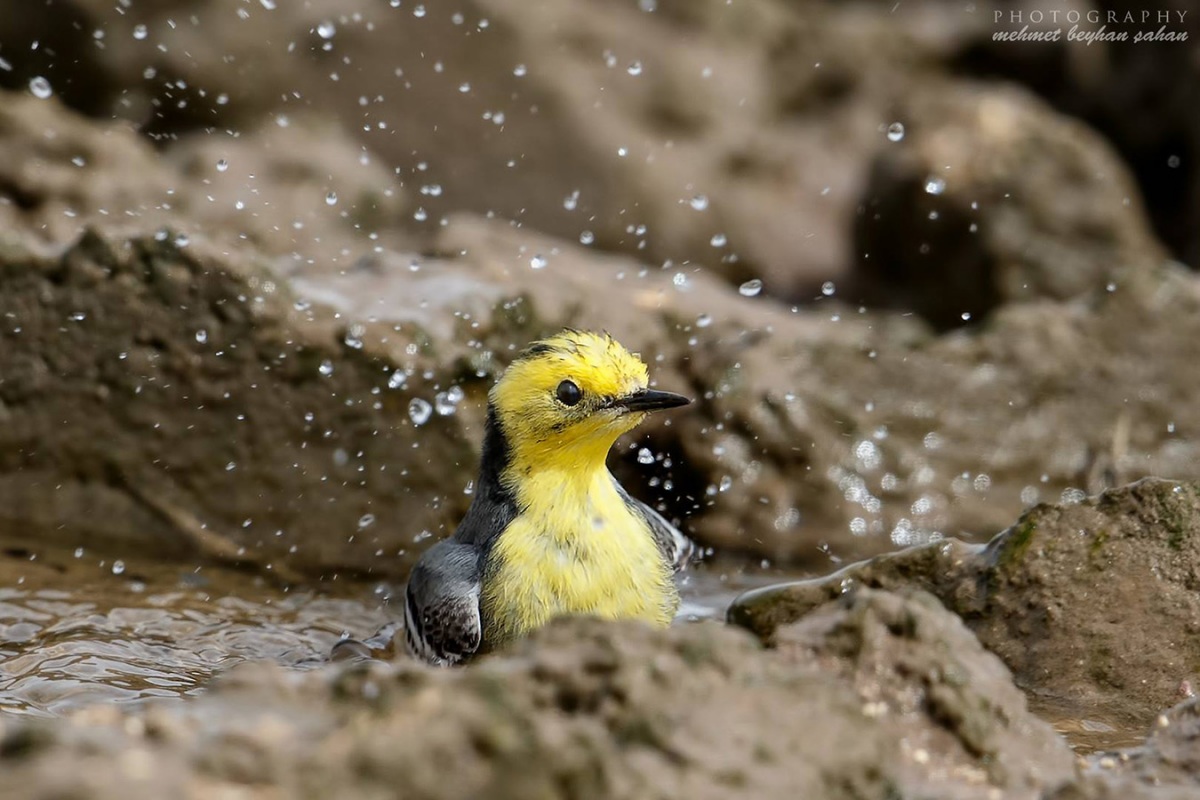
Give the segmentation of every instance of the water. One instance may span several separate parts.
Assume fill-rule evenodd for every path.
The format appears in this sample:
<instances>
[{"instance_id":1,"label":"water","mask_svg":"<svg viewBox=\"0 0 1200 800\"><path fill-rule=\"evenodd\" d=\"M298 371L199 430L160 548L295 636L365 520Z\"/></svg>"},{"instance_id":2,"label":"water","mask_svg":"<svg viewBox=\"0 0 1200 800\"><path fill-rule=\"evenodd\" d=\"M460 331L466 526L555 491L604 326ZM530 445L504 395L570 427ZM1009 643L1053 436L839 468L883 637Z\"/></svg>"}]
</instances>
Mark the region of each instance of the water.
<instances>
[{"instance_id":1,"label":"water","mask_svg":"<svg viewBox=\"0 0 1200 800\"><path fill-rule=\"evenodd\" d=\"M347 631L366 636L393 617L365 585L351 586L339 593L284 590L246 573L175 566L146 567L127 560L121 574L85 554L77 560L70 556L53 560L0 557L0 639L0 712L42 716L58 715L95 703L135 703L197 694L213 676L242 661L265 659L300 668L325 662L332 645Z\"/></svg>"},{"instance_id":2,"label":"water","mask_svg":"<svg viewBox=\"0 0 1200 800\"><path fill-rule=\"evenodd\" d=\"M118 576L111 561L92 556L86 551L31 559L22 553L0 557L0 638L0 713L55 717L95 703L132 704L178 700L203 692L207 682L225 670L243 661L266 660L301 669L327 663L333 645L346 635L363 640L400 618L395 599L390 605L376 591L377 583L326 584L319 589L289 590L250 573L206 567L199 569L185 565L145 565L127 557ZM778 580L782 576L721 571L714 567L692 571L683 576L680 619L721 618L730 600L744 589Z\"/></svg>"}]
</instances>

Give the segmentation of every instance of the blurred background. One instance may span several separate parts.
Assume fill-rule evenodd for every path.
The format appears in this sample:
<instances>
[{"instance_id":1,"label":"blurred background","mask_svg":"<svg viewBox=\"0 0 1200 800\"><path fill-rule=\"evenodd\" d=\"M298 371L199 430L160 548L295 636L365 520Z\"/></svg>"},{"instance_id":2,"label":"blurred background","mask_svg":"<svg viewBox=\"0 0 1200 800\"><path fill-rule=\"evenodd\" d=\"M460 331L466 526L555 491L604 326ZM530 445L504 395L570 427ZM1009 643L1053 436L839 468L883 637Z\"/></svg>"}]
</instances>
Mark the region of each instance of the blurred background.
<instances>
[{"instance_id":1,"label":"blurred background","mask_svg":"<svg viewBox=\"0 0 1200 800\"><path fill-rule=\"evenodd\" d=\"M685 524L718 561L809 575L853 557L948 536L986 539L1035 502L1067 501L1143 475L1197 476L1194 267L1200 260L1200 56L1197 12L1188 3L743 0L154 0L29 0L0 4L0 219L5 257L0 530L22 554L31 543L217 561L305 580L352 576L401 580L417 551L452 527L470 500L484 393L515 348L566 323L608 329L646 357L660 386L692 392L699 404L622 442L612 466L635 492Z\"/></svg>"}]
</instances>

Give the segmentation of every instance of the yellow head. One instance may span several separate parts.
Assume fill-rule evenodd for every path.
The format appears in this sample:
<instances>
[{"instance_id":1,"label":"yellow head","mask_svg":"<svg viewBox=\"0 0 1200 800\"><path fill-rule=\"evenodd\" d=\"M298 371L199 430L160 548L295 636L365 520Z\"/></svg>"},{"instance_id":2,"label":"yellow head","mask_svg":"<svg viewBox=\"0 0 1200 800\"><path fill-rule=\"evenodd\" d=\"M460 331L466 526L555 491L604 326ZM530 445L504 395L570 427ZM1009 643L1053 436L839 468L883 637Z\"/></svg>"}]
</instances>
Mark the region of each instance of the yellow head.
<instances>
[{"instance_id":1,"label":"yellow head","mask_svg":"<svg viewBox=\"0 0 1200 800\"><path fill-rule=\"evenodd\" d=\"M617 437L643 420L648 412L687 404L690 400L679 395L649 389L646 364L609 336L569 329L531 345L514 360L489 395L502 432L517 460L523 464L581 468L603 464L606 454Z\"/></svg>"}]
</instances>

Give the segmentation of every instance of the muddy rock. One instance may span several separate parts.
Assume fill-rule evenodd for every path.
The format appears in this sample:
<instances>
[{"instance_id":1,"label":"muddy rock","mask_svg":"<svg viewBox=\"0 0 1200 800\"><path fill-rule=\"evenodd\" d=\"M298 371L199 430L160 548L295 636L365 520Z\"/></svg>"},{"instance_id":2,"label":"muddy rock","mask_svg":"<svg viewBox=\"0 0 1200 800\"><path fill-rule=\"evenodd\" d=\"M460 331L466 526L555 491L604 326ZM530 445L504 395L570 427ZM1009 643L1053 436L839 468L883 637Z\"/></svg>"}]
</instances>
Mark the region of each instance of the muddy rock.
<instances>
[{"instance_id":1,"label":"muddy rock","mask_svg":"<svg viewBox=\"0 0 1200 800\"><path fill-rule=\"evenodd\" d=\"M951 83L927 86L897 102L896 116L904 132L903 139L875 158L862 209L855 222L855 249L859 257L850 295L874 304L913 309L942 329L977 320L1001 304L1040 298L1068 299L1109 284L1132 270L1149 268L1166 256L1152 234L1134 183L1102 139L1080 123L1058 115L1022 91Z\"/></svg>"},{"instance_id":2,"label":"muddy rock","mask_svg":"<svg viewBox=\"0 0 1200 800\"><path fill-rule=\"evenodd\" d=\"M1195 796L1195 791L1192 787L1178 784L1153 785L1138 782L1131 779L1103 774L1086 776L1056 791L1044 795L1045 800L1189 800Z\"/></svg>"},{"instance_id":3,"label":"muddy rock","mask_svg":"<svg viewBox=\"0 0 1200 800\"><path fill-rule=\"evenodd\" d=\"M1150 479L1070 505L1039 505L985 546L967 546L951 541L935 543L848 567L830 577L746 593L730 608L729 619L772 641L782 635L782 624L805 617L808 612L853 587L918 586L937 595L970 626L987 648L1001 657L1042 711L1061 716L1091 716L1124 727L1148 725L1162 708L1177 698L1182 681L1196 681L1195 665L1200 657L1194 633L1200 628L1200 604L1192 585L1200 554L1200 486Z\"/></svg>"},{"instance_id":4,"label":"muddy rock","mask_svg":"<svg viewBox=\"0 0 1200 800\"><path fill-rule=\"evenodd\" d=\"M83 225L98 225L109 250L125 254L127 240L144 242L179 275L195 273L192 248L210 271L253 275L279 292L278 312L333 347L314 363L345 375L340 360L378 355L379 382L367 384L369 430L404 429L416 437L378 463L367 448L331 448L370 476L390 473L394 508L414 491L424 507L412 526L383 536L374 549L387 553L452 528L469 499L486 389L518 348L567 324L608 330L647 358L658 384L690 393L697 405L654 422L622 442L613 466L634 492L682 520L702 543L725 551L813 568L947 535L986 538L1031 503L1147 475L1196 479L1200 411L1187 399L1200 393L1189 344L1200 336L1200 291L1194 278L1172 265L1134 268L1071 300L1005 304L982 326L938 336L916 318L843 305L835 294L803 313L750 288L739 292L708 270L681 264L659 268L502 222L466 215L449 216L424 248L414 251L396 220L406 197L371 153L299 121L227 138L214 135L175 143L163 160L122 126L95 126L48 101L9 96L0 107L1 132L14 151L33 154L0 165L6 233L10 313L39 306L48 290L61 316L95 313L26 273L31 258L51 273L75 262L102 265L108 256L80 246L63 253ZM76 395L51 392L38 411L61 422L38 450L47 486L76 486L75 456L98 430L73 410L53 410ZM190 392L157 409L155 422L176 415L179 431L212 430L187 446L210 451L199 461L222 470L249 446L224 429L195 428ZM124 283L108 283L104 330L92 329L84 351L127 352L142 318L125 313ZM168 352L233 352L195 339L215 335L212 320L167 312L173 300L156 299L164 324L155 328ZM249 551L288 527L267 509L218 510L221 525L272 525L237 542ZM259 474L267 504L293 503L269 487L292 487L297 460L268 452L280 438L266 435L253 448L287 475ZM96 372L14 371L9 387L40 381L92 397ZM84 506L65 502L43 514L39 500L10 508L11 531L30 513L37 531ZM363 562L335 555L340 542L367 553L363 538L343 522L320 546L332 566ZM51 363L25 325L6 358ZM432 465L422 442L444 435L453 459ZM197 493L188 513L204 522L213 494ZM353 504L353 519L393 525L370 508ZM355 482L322 480L328 498ZM247 485L236 469L211 485ZM266 296L249 283L231 296ZM636 457L643 447L656 459L650 470ZM235 334L258 341L250 323ZM138 521L126 530L155 530Z\"/></svg>"},{"instance_id":5,"label":"muddy rock","mask_svg":"<svg viewBox=\"0 0 1200 800\"><path fill-rule=\"evenodd\" d=\"M239 790L257 796L577 798L762 797L884 798L899 795L941 798L1035 797L1072 779L1074 757L1046 725L1029 715L1004 670L955 619L930 598L868 594L794 630L790 649L764 653L746 634L711 623L655 632L638 625L562 620L511 650L466 669L437 671L412 664L369 664L299 673L261 664L233 670L208 693L187 704L149 705L139 710L110 706L84 710L66 721L5 726L0 790L38 799L80 792L90 797L191 796Z\"/></svg>"},{"instance_id":6,"label":"muddy rock","mask_svg":"<svg viewBox=\"0 0 1200 800\"><path fill-rule=\"evenodd\" d=\"M1053 784L1071 772L1059 738L1024 711L1025 698L1011 682L1011 675L997 658L983 649L959 618L947 612L933 596L922 592L891 593L859 588L776 632L774 646L783 656L850 680L865 703L867 716L909 718L927 715L935 723L904 734L901 748L919 764L927 765L933 775L967 777L986 783L1005 783L1009 792L1030 791L1039 785ZM937 793L936 780L916 794ZM965 767L963 757L980 760L973 768ZM1040 755L1050 754L1050 767Z\"/></svg>"},{"instance_id":7,"label":"muddy rock","mask_svg":"<svg viewBox=\"0 0 1200 800\"><path fill-rule=\"evenodd\" d=\"M477 0L456 6L398 7L362 0L277 4L270 9L237 2L182 0L119 9L102 0L66 0L54 7L0 16L0 48L20 55L0 80L23 89L34 76L46 76L65 101L94 115L131 120L170 153L176 136L224 130L242 132L289 123L301 102L326 114L420 189L413 227L433 235L444 215L460 211L497 214L569 240L580 239L651 262L702 264L734 284L760 278L766 293L793 302L811 302L826 281L857 284L858 298L890 305L903 300L941 325L958 324L964 311L977 318L1002 300L1068 296L1101 285L1132 248L1147 259L1158 253L1124 166L1083 127L1065 122L1018 90L949 77L990 30L986 15L939 3L907 4L897 14L888 4L663 2L647 5ZM940 305L948 275L969 295L950 309ZM34 40L84 54L73 62L30 47ZM925 193L931 175L947 181L944 197ZM910 132L900 143L888 139L897 124ZM918 286L894 287L913 274Z\"/></svg>"},{"instance_id":8,"label":"muddy rock","mask_svg":"<svg viewBox=\"0 0 1200 800\"><path fill-rule=\"evenodd\" d=\"M1133 798L1137 800L1181 800L1195 796L1200 782L1200 764L1197 759L1197 740L1200 736L1196 699L1189 699L1157 716L1144 743L1137 747L1096 753L1087 757L1078 781L1048 796L1054 800L1067 800Z\"/></svg>"},{"instance_id":9,"label":"muddy rock","mask_svg":"<svg viewBox=\"0 0 1200 800\"><path fill-rule=\"evenodd\" d=\"M314 268L345 269L374 247L407 248L410 239L397 227L408 197L379 159L328 122L298 113L286 127L272 124L234 136L214 134L192 136L176 143L165 160L127 124L88 121L55 101L6 92L0 95L0 148L20 155L0 163L0 218L7 236L53 250L73 242L88 227L101 227L109 236L144 235L169 229L172 236L203 235L230 254L252 248L257 256L278 260L277 269Z\"/></svg>"},{"instance_id":10,"label":"muddy rock","mask_svg":"<svg viewBox=\"0 0 1200 800\"><path fill-rule=\"evenodd\" d=\"M659 270L495 222L455 217L426 254L373 253L346 270L292 262L292 280L249 244L235 252L197 235L193 241L89 237L64 253L31 253L17 246L5 254L6 351L5 406L41 422L7 428L18 452L31 450L28 430L46 430L34 453L10 459L11 492L27 498L7 507L10 530L61 530L68 546L129 543L138 531L163 531L138 516L104 515L112 527L96 526L85 502L66 502L81 483L99 485L100 463L144 470L149 496L160 479L189 488L175 499L197 522L235 530L236 548L283 556L295 543L306 571L326 572L355 564L379 574L403 575L413 548L452 528L469 501L487 388L520 346L567 324L606 329L646 357L657 383L695 396L694 408L656 421L620 444L614 466L633 491L682 520L702 543L733 553L823 568L834 558L848 558L955 534L977 537L1004 527L1021 508L1038 499L1147 473L1196 478L1195 405L1181 400L1200 392L1185 342L1200 310L1195 279L1169 267L1138 274L1082 300L1006 307L987 328L937 336L909 317L863 313L830 303L821 313L796 314L766 298L742 296L711 275L682 268ZM323 344L290 365L308 380L304 397L256 388L272 359L314 340ZM155 537L164 550L191 552L193 537ZM224 396L254 399L256 426L238 431L251 414ZM145 382L165 357L172 365L149 394ZM339 533L288 541L301 517L300 528ZM229 304L256 309L255 315L224 319ZM134 458L113 458L114 442L129 442ZM371 554L403 551L405 559L370 563ZM209 366L221 380L201 391L200 385ZM644 447L657 459L649 470L636 457ZM179 277L180 286L160 283L155 270ZM174 358L207 365L197 374ZM944 404L947 387L955 387L957 403ZM109 263L129 278L109 280ZM211 293L206 311L192 303Z\"/></svg>"},{"instance_id":11,"label":"muddy rock","mask_svg":"<svg viewBox=\"0 0 1200 800\"><path fill-rule=\"evenodd\" d=\"M1180 332L1200 316L1200 295L1193 277L1170 267L1132 273L1115 286L1069 302L1031 304L1003 309L987 327L938 336L910 317L865 313L831 302L815 313L796 314L765 297L740 296L711 274L682 267L656 270L624 257L605 255L512 225L462 215L450 218L428 253L416 260L385 252L349 274L301 270L293 283L302 296L331 305L348 320L375 320L378 325L417 325L432 336L468 394L459 411L478 425L481 399L489 381L524 342L567 325L606 329L646 357L658 386L688 392L698 402L685 412L654 420L619 444L613 466L632 491L682 520L702 543L724 550L824 569L832 556L846 558L956 534L978 539L1005 527L1028 504L1146 474L1193 478L1200 454L1184 432L1200 426L1183 398L1200 389ZM635 457L644 446L656 459L649 469ZM958 403L945 404L946 387L953 387Z\"/></svg>"},{"instance_id":12,"label":"muddy rock","mask_svg":"<svg viewBox=\"0 0 1200 800\"><path fill-rule=\"evenodd\" d=\"M1195 698L1191 698L1157 716L1150 727L1150 733L1141 747L1112 754L1098 754L1090 759L1090 765L1094 770L1128 776L1147 785L1172 784L1189 786L1194 793L1200 785L1200 752L1197 748L1200 736L1200 705Z\"/></svg>"},{"instance_id":13,"label":"muddy rock","mask_svg":"<svg viewBox=\"0 0 1200 800\"><path fill-rule=\"evenodd\" d=\"M1135 0L1096 0L1073 5L1081 15L1099 15L1094 23L1079 25L1082 30L1097 30L1103 23L1109 33L1127 33L1126 41L1093 41L1083 48L1068 40L1024 44L991 40L994 28L1019 29L1020 25L982 26L973 32L962 30L945 63L950 70L992 80L1016 81L1032 89L1063 112L1081 119L1108 139L1130 167L1144 192L1157 232L1178 257L1192 265L1200 264L1200 242L1194 222L1200 209L1200 119L1198 97L1196 43L1200 38L1200 20L1187 0L1165 0L1154 7L1154 14L1144 21L1142 14L1149 9ZM1161 28L1170 35L1187 37L1176 41L1133 41L1138 33L1156 32ZM1071 28L1046 20L1030 29Z\"/></svg>"},{"instance_id":14,"label":"muddy rock","mask_svg":"<svg viewBox=\"0 0 1200 800\"><path fill-rule=\"evenodd\" d=\"M655 271L618 258L587 255L581 248L501 224L456 218L443 230L436 247L447 261L511 295L522 286L542 322L606 327L648 356L656 379L665 387L690 387L699 406L650 428L650 448L672 462L673 514L692 514L693 531L707 544L789 562L829 563L818 549L828 543L840 558L885 546L913 544L954 533L978 539L1005 527L1026 505L1151 474L1192 479L1200 453L1186 431L1200 428L1185 399L1200 387L1179 333L1200 313L1200 291L1192 275L1170 266L1130 271L1112 284L1070 301L1008 305L984 328L937 336L909 317L863 313L834 302L800 315L765 298L736 296L704 273L681 267ZM611 288L622 301L583 302ZM547 266L539 272L529 265L540 257ZM956 403L944 403L947 390L955 392Z\"/></svg>"},{"instance_id":15,"label":"muddy rock","mask_svg":"<svg viewBox=\"0 0 1200 800\"><path fill-rule=\"evenodd\" d=\"M6 537L26 547L60 543L122 557L210 557L290 574L331 575L343 570L403 574L410 548L438 528L440 515L462 513L462 489L476 466L455 418L409 412L423 379L406 386L409 372L424 373L421 333L413 327L366 343L360 331L321 308L301 306L260 260L220 256L199 239L182 249L178 242L153 238L111 242L91 232L58 258L9 249L0 264L0 515ZM440 457L411 460L414 448L434 448Z\"/></svg>"}]
</instances>

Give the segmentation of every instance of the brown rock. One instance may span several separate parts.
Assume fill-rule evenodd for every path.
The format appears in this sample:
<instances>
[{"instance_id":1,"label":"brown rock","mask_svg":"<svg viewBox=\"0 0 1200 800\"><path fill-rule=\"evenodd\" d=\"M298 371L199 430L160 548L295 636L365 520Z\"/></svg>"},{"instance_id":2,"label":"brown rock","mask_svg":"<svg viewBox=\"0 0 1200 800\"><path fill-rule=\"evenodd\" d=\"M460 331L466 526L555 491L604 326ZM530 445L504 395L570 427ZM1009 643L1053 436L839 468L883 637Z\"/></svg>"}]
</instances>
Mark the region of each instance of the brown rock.
<instances>
[{"instance_id":1,"label":"brown rock","mask_svg":"<svg viewBox=\"0 0 1200 800\"><path fill-rule=\"evenodd\" d=\"M978 317L1006 299L1071 296L1104 285L1131 253L1139 264L1159 255L1124 167L1081 125L1065 122L1019 91L948 79L945 72L990 31L985 15L935 3L907 4L898 14L888 4L659 2L652 14L628 4L478 0L454 7L392 7L364 0L247 7L244 3L183 0L119 9L99 0L64 0L62 9L25 11L21 20L0 18L0 44L18 54L10 82L22 88L33 75L47 75L66 100L95 114L133 119L172 151L171 138L195 131L268 129L295 119L296 101L336 118L386 164L421 186L417 228L433 233L443 216L455 212L494 213L573 241L585 231L597 246L659 263L703 264L735 284L761 278L768 295L809 303L830 280L856 299L914 308L945 328L967 311ZM40 37L87 55L74 62L44 57L29 44ZM947 179L948 193L933 199L923 191L931 174ZM907 126L906 141L892 144L885 134L895 122ZM83 32L100 30L111 47L78 42ZM962 296L947 301L947 276Z\"/></svg>"},{"instance_id":2,"label":"brown rock","mask_svg":"<svg viewBox=\"0 0 1200 800\"><path fill-rule=\"evenodd\" d=\"M830 577L746 593L730 608L730 619L769 639L783 634L777 626L799 618L849 587L858 585L891 589L915 585L935 593L977 633L984 646L1000 656L1041 709L1058 714L1087 715L1125 728L1148 724L1175 696L1182 679L1196 680L1194 666L1200 659L1193 634L1200 626L1200 603L1192 587L1200 554L1200 490L1195 485L1148 479L1073 505L1037 506L983 549L946 541L881 557L845 569Z\"/></svg>"},{"instance_id":3,"label":"brown rock","mask_svg":"<svg viewBox=\"0 0 1200 800\"><path fill-rule=\"evenodd\" d=\"M1069 299L1103 287L1138 269L1148 269L1166 257L1152 234L1133 181L1105 143L1084 125L1058 115L1021 91L960 84L931 84L898 100L895 116L904 127L904 140L882 151L874 161L861 212L855 222L856 273L850 295L874 304L915 310L942 329L983 317L1002 304L1041 298Z\"/></svg>"},{"instance_id":4,"label":"brown rock","mask_svg":"<svg viewBox=\"0 0 1200 800\"><path fill-rule=\"evenodd\" d=\"M127 125L87 121L53 101L6 93L0 97L0 148L20 156L0 162L0 188L12 201L0 204L0 215L9 236L53 248L66 246L89 227L102 227L109 236L142 235L169 229L171 237L203 235L232 254L252 248L265 258L280 259L279 268L346 269L370 248L407 246L407 237L396 228L407 196L377 157L346 137L336 126L299 115L283 127L273 124L234 137L208 134L188 138L176 144L164 160Z\"/></svg>"},{"instance_id":5,"label":"brown rock","mask_svg":"<svg viewBox=\"0 0 1200 800\"><path fill-rule=\"evenodd\" d=\"M325 309L296 310L289 290L259 264L216 255L199 240L182 249L170 242L142 239L114 244L90 233L58 259L8 253L0 266L0 454L0 515L6 535L24 544L82 546L105 553L215 558L279 571L331 575L339 571L401 573L412 544L438 528L441 515L462 513L462 487L476 466L455 419L433 416L422 428L409 419L406 408L423 381L418 377L405 389L392 376L420 371L427 358L405 344L423 340L416 327L394 332L386 344L332 318ZM438 458L412 457L422 447Z\"/></svg>"}]
</instances>

